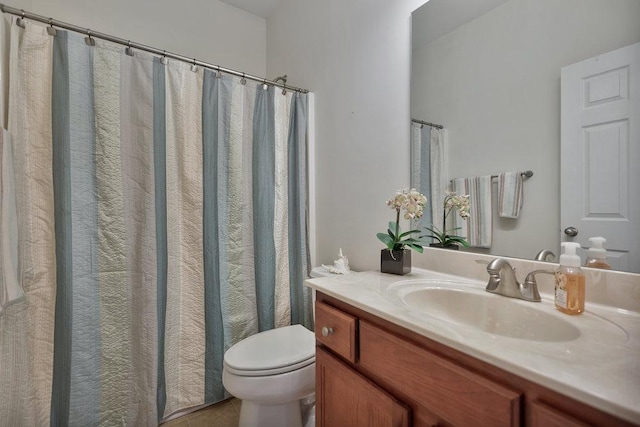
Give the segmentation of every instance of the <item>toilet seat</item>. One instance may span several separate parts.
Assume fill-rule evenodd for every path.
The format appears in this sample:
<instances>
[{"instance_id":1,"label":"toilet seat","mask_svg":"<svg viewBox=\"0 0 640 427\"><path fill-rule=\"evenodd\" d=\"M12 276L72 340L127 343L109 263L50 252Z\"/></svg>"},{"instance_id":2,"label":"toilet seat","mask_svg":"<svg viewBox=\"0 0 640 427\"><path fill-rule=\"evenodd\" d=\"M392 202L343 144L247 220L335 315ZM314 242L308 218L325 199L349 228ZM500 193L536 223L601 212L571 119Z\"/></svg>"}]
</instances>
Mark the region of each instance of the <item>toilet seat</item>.
<instances>
[{"instance_id":1,"label":"toilet seat","mask_svg":"<svg viewBox=\"0 0 640 427\"><path fill-rule=\"evenodd\" d=\"M234 345L225 353L224 360L225 369L230 373L240 376L265 376L281 374L303 368L315 362L315 337L313 333L300 325L292 325L259 333L245 339Z\"/></svg>"}]
</instances>

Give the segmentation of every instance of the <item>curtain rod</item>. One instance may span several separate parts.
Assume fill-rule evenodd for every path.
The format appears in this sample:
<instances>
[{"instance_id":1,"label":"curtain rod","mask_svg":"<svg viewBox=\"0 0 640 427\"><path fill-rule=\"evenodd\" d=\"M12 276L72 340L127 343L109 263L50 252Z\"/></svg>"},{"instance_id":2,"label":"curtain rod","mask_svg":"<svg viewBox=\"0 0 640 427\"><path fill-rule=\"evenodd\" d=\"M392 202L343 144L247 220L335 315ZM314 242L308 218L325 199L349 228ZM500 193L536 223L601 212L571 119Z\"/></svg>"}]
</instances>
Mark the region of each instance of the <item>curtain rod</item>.
<instances>
[{"instance_id":1,"label":"curtain rod","mask_svg":"<svg viewBox=\"0 0 640 427\"><path fill-rule=\"evenodd\" d=\"M174 59L194 65L222 72L258 82L302 93L309 93L307 89L286 85L286 81L281 83L223 67L163 50L141 44L110 35L98 32L60 21L8 6L4 4L0 4L0 9L2 12L50 25L86 35L90 38L98 38L122 45L128 48L136 49L158 55L162 57Z\"/></svg>"},{"instance_id":2,"label":"curtain rod","mask_svg":"<svg viewBox=\"0 0 640 427\"><path fill-rule=\"evenodd\" d=\"M440 129L443 129L444 127L443 125L432 123L412 118L411 120L412 122L433 127Z\"/></svg>"},{"instance_id":3,"label":"curtain rod","mask_svg":"<svg viewBox=\"0 0 640 427\"><path fill-rule=\"evenodd\" d=\"M519 173L522 175L523 179L527 179L533 176L534 175L533 171L529 170ZM498 175L491 175L491 179L496 179L500 176ZM451 178L450 182L453 182L455 179L456 178L452 179Z\"/></svg>"}]
</instances>

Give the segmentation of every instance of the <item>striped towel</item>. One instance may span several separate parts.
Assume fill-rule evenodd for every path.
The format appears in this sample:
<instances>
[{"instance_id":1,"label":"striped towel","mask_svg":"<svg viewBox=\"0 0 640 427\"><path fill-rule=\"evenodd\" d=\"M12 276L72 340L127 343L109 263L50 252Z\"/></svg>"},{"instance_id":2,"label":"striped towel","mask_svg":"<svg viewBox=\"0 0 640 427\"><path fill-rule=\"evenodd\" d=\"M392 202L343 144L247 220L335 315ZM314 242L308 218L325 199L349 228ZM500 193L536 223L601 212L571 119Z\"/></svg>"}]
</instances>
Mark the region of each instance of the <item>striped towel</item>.
<instances>
[{"instance_id":1,"label":"striped towel","mask_svg":"<svg viewBox=\"0 0 640 427\"><path fill-rule=\"evenodd\" d=\"M499 196L498 205L498 213L500 217L507 218L518 218L523 202L523 178L521 172L505 172L499 174L498 181L498 192Z\"/></svg>"},{"instance_id":2,"label":"striped towel","mask_svg":"<svg viewBox=\"0 0 640 427\"><path fill-rule=\"evenodd\" d=\"M0 313L10 304L22 299L24 295L19 279L18 268L17 212L16 207L15 181L13 167L13 152L9 133L1 128L0 133L0 249Z\"/></svg>"},{"instance_id":3,"label":"striped towel","mask_svg":"<svg viewBox=\"0 0 640 427\"><path fill-rule=\"evenodd\" d=\"M468 178L458 178L453 181L453 190L458 194L468 194L470 203L470 217L464 221L459 215L455 214L454 227L462 227L462 231L466 230L466 239L472 247L490 248L492 243L492 216L491 193L491 175Z\"/></svg>"}]
</instances>

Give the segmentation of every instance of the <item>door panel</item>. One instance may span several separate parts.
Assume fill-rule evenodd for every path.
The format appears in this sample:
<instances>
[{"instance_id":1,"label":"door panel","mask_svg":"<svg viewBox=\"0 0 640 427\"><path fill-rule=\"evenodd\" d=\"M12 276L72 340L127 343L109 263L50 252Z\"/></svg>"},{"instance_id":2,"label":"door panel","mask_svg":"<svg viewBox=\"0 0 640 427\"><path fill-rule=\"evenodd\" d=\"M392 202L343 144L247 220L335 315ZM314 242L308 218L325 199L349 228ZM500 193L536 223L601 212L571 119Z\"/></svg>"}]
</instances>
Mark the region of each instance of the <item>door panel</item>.
<instances>
[{"instance_id":1,"label":"door panel","mask_svg":"<svg viewBox=\"0 0 640 427\"><path fill-rule=\"evenodd\" d=\"M614 269L636 272L640 272L640 54L640 42L563 68L561 74L562 97L561 106L561 228L576 227L579 234L573 238L562 234L563 240L576 241L586 250L590 245L589 237L602 236L606 238L609 261Z\"/></svg>"}]
</instances>

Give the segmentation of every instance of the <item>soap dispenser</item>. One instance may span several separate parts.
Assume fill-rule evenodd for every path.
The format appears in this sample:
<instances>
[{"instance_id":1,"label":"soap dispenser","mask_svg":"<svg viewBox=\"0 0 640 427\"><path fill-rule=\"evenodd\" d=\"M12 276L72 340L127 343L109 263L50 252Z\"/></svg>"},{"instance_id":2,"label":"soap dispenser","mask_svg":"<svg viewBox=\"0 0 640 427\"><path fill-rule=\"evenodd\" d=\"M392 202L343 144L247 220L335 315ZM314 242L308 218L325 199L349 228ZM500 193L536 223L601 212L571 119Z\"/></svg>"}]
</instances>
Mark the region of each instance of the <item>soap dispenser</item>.
<instances>
[{"instance_id":1,"label":"soap dispenser","mask_svg":"<svg viewBox=\"0 0 640 427\"><path fill-rule=\"evenodd\" d=\"M555 274L555 305L558 310L566 314L575 315L583 313L585 305L585 277L580 267L581 263L580 258L576 253L581 244L575 242L561 242L563 253L560 257L560 268Z\"/></svg>"},{"instance_id":2,"label":"soap dispenser","mask_svg":"<svg viewBox=\"0 0 640 427\"><path fill-rule=\"evenodd\" d=\"M589 239L591 243L591 248L589 248L586 261L585 263L585 267L597 268L604 269L611 269L610 264L606 260L607 256L607 252L604 246L607 240L603 237L591 237Z\"/></svg>"}]
</instances>

